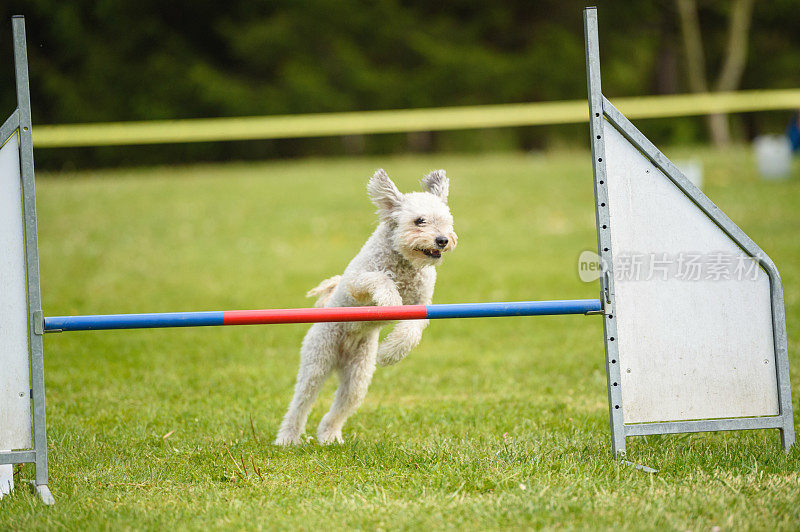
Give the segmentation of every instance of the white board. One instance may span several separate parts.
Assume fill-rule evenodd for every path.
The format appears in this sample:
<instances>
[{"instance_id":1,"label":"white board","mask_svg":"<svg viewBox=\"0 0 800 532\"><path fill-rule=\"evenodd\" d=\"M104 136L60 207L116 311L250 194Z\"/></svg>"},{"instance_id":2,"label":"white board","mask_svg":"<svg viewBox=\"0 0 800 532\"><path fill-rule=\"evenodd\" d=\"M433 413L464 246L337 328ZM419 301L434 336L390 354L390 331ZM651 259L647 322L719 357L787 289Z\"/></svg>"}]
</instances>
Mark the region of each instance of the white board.
<instances>
[{"instance_id":1,"label":"white board","mask_svg":"<svg viewBox=\"0 0 800 532\"><path fill-rule=\"evenodd\" d=\"M18 136L15 132L0 149L0 248L3 252L0 256L0 449L23 449L32 448L30 383L25 256Z\"/></svg>"},{"instance_id":2,"label":"white board","mask_svg":"<svg viewBox=\"0 0 800 532\"><path fill-rule=\"evenodd\" d=\"M4 495L10 494L14 488L13 469L13 465L9 464L7 465L0 465L0 499L2 499Z\"/></svg>"},{"instance_id":3,"label":"white board","mask_svg":"<svg viewBox=\"0 0 800 532\"><path fill-rule=\"evenodd\" d=\"M615 315L617 330L624 424L650 422L775 415L779 414L769 278L719 227L609 123L604 122L604 132L616 308Z\"/></svg>"}]
</instances>

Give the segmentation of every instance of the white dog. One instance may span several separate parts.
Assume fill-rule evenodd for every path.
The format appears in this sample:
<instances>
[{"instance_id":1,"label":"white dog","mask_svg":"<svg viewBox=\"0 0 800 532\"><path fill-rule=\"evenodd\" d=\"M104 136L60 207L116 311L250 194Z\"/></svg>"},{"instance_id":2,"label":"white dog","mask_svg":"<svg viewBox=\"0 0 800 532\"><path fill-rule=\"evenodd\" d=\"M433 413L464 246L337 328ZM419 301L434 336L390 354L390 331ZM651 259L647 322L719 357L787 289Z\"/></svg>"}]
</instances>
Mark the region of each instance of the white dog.
<instances>
[{"instance_id":1,"label":"white dog","mask_svg":"<svg viewBox=\"0 0 800 532\"><path fill-rule=\"evenodd\" d=\"M436 279L435 266L441 261L442 253L452 250L458 238L453 230L453 219L447 205L449 181L443 170L434 171L420 181L425 192L400 193L383 169L377 171L367 184L368 195L378 208L379 225L342 274L325 280L306 295L319 297L315 305L324 307L420 305L430 304ZM275 441L279 445L300 444L308 415L321 387L333 369L338 371L340 383L330 410L321 421L316 435L321 444L343 442L342 429L346 420L362 404L377 364L386 365L400 362L419 342L428 320L400 321L379 345L379 331L386 322L351 322L317 323L310 328L302 343L300 366L293 398Z\"/></svg>"}]
</instances>

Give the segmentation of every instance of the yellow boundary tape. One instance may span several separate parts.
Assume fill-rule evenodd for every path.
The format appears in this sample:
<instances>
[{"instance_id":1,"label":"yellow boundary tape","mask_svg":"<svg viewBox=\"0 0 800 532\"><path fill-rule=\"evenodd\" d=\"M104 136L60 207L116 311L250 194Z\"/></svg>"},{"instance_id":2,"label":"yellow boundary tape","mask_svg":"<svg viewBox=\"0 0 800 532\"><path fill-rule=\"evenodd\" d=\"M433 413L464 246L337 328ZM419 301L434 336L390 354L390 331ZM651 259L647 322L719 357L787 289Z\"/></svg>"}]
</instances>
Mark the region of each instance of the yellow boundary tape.
<instances>
[{"instance_id":1,"label":"yellow boundary tape","mask_svg":"<svg viewBox=\"0 0 800 532\"><path fill-rule=\"evenodd\" d=\"M38 148L148 144L333 136L345 135L467 129L577 123L588 121L586 100L549 102L380 111L175 120L51 125L43 125L34 127L34 145ZM615 106L631 119L702 115L713 113L744 112L800 108L800 89L786 89L618 98L614 100Z\"/></svg>"}]
</instances>

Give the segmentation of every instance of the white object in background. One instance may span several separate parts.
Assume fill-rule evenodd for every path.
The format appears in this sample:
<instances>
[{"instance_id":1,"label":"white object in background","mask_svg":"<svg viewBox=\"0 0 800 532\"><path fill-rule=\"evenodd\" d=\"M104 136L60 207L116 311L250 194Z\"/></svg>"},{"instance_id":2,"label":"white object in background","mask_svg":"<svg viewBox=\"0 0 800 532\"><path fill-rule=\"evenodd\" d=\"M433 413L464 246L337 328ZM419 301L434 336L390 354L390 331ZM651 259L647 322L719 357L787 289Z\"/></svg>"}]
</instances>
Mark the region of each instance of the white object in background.
<instances>
[{"instance_id":1,"label":"white object in background","mask_svg":"<svg viewBox=\"0 0 800 532\"><path fill-rule=\"evenodd\" d=\"M0 247L3 251L0 255L0 367L0 444L0 449L27 449L32 448L30 382L25 255L18 135L14 133L0 149Z\"/></svg>"},{"instance_id":2,"label":"white object in background","mask_svg":"<svg viewBox=\"0 0 800 532\"><path fill-rule=\"evenodd\" d=\"M790 172L792 152L791 151L791 144L788 138L783 135L764 135L756 138L753 143L756 159L758 169L762 177L769 179L782 179L788 177Z\"/></svg>"},{"instance_id":3,"label":"white object in background","mask_svg":"<svg viewBox=\"0 0 800 532\"><path fill-rule=\"evenodd\" d=\"M615 262L625 256L667 256L675 263L696 254L719 255L733 266L740 261L748 273L742 278L734 273L732 278L701 276L684 279L675 274L650 276L644 267L638 279L631 275L614 280L619 357L624 423L637 423L777 415L779 410L769 277L730 238L675 185L607 122L604 126L612 248Z\"/></svg>"},{"instance_id":4,"label":"white object in background","mask_svg":"<svg viewBox=\"0 0 800 532\"><path fill-rule=\"evenodd\" d=\"M0 499L2 499L4 495L10 494L14 487L13 472L13 465L9 464L7 465L0 465Z\"/></svg>"},{"instance_id":5,"label":"white object in background","mask_svg":"<svg viewBox=\"0 0 800 532\"><path fill-rule=\"evenodd\" d=\"M673 162L691 183L701 190L703 189L703 166L701 161L697 159L686 159L684 160L673 160Z\"/></svg>"}]
</instances>

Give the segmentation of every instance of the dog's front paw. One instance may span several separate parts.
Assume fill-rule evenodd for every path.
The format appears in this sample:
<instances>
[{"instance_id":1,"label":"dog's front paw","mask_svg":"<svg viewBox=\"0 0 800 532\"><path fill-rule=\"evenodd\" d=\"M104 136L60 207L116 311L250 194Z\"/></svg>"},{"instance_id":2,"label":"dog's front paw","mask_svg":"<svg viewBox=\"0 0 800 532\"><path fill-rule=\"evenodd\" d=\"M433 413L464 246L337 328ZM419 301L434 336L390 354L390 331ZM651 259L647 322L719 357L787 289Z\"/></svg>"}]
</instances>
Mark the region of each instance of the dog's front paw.
<instances>
[{"instance_id":1,"label":"dog's front paw","mask_svg":"<svg viewBox=\"0 0 800 532\"><path fill-rule=\"evenodd\" d=\"M374 298L375 304L378 306L399 306L403 305L403 301L401 296L396 290L392 291L387 290L375 295Z\"/></svg>"},{"instance_id":2,"label":"dog's front paw","mask_svg":"<svg viewBox=\"0 0 800 532\"><path fill-rule=\"evenodd\" d=\"M283 446L287 446L298 445L302 443L301 440L300 435L283 431L279 433L274 441L274 445Z\"/></svg>"},{"instance_id":3,"label":"dog's front paw","mask_svg":"<svg viewBox=\"0 0 800 532\"><path fill-rule=\"evenodd\" d=\"M318 440L321 445L337 444L343 444L344 442L341 429L337 430L329 429L321 429L318 433Z\"/></svg>"},{"instance_id":4,"label":"dog's front paw","mask_svg":"<svg viewBox=\"0 0 800 532\"><path fill-rule=\"evenodd\" d=\"M398 350L397 346L391 343L385 341L380 344L377 352L376 361L377 365L382 366L387 366L396 364L404 358L404 353Z\"/></svg>"}]
</instances>

